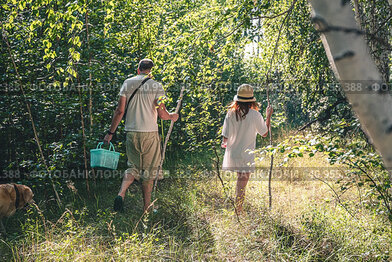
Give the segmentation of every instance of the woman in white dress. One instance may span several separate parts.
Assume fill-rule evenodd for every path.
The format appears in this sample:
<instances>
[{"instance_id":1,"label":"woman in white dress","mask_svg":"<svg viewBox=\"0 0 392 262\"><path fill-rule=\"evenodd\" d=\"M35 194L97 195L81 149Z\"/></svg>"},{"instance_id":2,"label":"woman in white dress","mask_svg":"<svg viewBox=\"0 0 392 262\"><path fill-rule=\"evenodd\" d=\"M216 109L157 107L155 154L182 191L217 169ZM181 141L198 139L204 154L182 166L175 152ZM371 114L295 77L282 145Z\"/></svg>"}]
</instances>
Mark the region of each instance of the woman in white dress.
<instances>
[{"instance_id":1,"label":"woman in white dress","mask_svg":"<svg viewBox=\"0 0 392 262\"><path fill-rule=\"evenodd\" d=\"M234 101L229 106L227 114L225 118L222 133L223 138L222 147L226 148L223 163L223 170L233 171L237 172L236 203L237 211L242 213L242 206L245 196L245 188L248 182L250 175L255 169L254 155L250 152L255 149L257 133L266 138L269 129L271 116L273 111L272 107L268 106L266 112L266 122L259 111L259 105L254 97L252 85L244 84L238 88Z\"/></svg>"}]
</instances>

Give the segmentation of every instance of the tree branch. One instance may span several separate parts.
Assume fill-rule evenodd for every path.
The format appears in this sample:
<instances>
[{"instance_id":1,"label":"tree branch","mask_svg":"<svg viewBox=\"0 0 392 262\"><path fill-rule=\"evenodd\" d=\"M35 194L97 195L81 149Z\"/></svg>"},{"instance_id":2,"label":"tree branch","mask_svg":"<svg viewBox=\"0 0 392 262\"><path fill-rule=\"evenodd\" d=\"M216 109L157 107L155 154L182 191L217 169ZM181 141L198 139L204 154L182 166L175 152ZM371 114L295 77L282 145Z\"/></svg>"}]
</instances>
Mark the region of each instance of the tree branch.
<instances>
[{"instance_id":1,"label":"tree branch","mask_svg":"<svg viewBox=\"0 0 392 262\"><path fill-rule=\"evenodd\" d=\"M224 182L220 174L220 159L215 146L213 148L216 158L216 160L214 161L216 165L217 175L221 183L223 189L226 196L230 201L235 211L236 216L238 223L242 226L243 226L240 220L239 214L233 199L231 198L227 192Z\"/></svg>"},{"instance_id":2,"label":"tree branch","mask_svg":"<svg viewBox=\"0 0 392 262\"><path fill-rule=\"evenodd\" d=\"M317 118L307 123L297 130L298 131L302 131L313 124L313 123L317 122L324 121L330 118L331 114L331 111L337 106L345 101L344 99L339 99L341 100L338 100L333 104L330 106L325 110L318 115Z\"/></svg>"}]
</instances>

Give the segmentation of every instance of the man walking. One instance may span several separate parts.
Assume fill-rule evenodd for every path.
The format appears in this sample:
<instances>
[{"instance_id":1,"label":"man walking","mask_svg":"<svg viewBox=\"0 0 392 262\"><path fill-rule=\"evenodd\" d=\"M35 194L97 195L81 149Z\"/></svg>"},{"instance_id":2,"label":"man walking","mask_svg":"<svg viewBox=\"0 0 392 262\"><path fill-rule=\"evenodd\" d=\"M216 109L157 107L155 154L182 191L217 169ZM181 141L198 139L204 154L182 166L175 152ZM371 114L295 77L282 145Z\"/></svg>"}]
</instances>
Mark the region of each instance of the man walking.
<instances>
[{"instance_id":1,"label":"man walking","mask_svg":"<svg viewBox=\"0 0 392 262\"><path fill-rule=\"evenodd\" d=\"M157 101L166 95L161 84L153 80L148 77L154 64L151 59L142 59L139 63L137 71L139 75L125 80L119 93L120 97L118 105L114 113L111 125L104 139L104 143L109 143L125 113L126 149L129 167L125 172L120 191L114 202L114 211L123 211L123 205L126 191L135 179L141 180L142 184L144 203L144 211L148 211L151 204L151 195L154 179L157 173L161 158L160 138L158 133L157 116L164 120L169 120L178 121L179 114L172 113L168 113L164 104Z\"/></svg>"}]
</instances>

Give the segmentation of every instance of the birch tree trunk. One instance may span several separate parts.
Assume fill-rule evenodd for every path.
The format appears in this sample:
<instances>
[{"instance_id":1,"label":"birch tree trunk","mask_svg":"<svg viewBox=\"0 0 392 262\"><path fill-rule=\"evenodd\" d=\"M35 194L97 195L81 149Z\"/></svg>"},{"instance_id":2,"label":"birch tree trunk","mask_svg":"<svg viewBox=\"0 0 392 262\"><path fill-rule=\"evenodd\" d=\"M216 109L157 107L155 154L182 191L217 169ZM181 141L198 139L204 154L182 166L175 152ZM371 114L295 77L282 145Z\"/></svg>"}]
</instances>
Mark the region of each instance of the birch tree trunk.
<instances>
[{"instance_id":1,"label":"birch tree trunk","mask_svg":"<svg viewBox=\"0 0 392 262\"><path fill-rule=\"evenodd\" d=\"M383 81L388 82L390 77L389 58L391 54L391 50L389 46L391 31L389 24L391 10L388 10L388 2L383 0L379 1L364 1L354 0L353 4L357 23L360 29L366 32L365 39L369 46L371 55L375 63L383 78ZM362 11L366 9L366 12Z\"/></svg>"},{"instance_id":2,"label":"birch tree trunk","mask_svg":"<svg viewBox=\"0 0 392 262\"><path fill-rule=\"evenodd\" d=\"M312 9L312 19L316 28L321 34L321 39L331 66L344 91L347 98L360 121L362 129L369 136L370 140L381 155L385 166L392 176L392 99L386 87L382 85L382 77L370 55L369 49L363 36L363 32L359 29L355 21L354 14L349 0L311 0L310 2Z\"/></svg>"}]
</instances>

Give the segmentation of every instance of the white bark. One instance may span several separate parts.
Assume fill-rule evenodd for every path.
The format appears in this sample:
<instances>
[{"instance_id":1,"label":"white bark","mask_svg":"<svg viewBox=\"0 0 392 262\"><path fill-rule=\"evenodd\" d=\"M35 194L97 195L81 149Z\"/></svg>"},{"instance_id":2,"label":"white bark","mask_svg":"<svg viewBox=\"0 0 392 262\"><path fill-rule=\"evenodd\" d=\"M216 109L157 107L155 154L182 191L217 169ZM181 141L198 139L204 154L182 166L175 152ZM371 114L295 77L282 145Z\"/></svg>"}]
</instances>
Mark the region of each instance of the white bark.
<instances>
[{"instance_id":1,"label":"white bark","mask_svg":"<svg viewBox=\"0 0 392 262\"><path fill-rule=\"evenodd\" d=\"M383 158L385 166L392 175L392 98L388 92L375 91L382 81L382 77L370 55L369 50L364 38L356 24L353 11L349 1L337 0L311 0L310 3L312 7L312 18L316 28L321 32L321 38L328 58L332 68L336 76L340 82L347 98L360 121L361 126Z\"/></svg>"}]
</instances>

